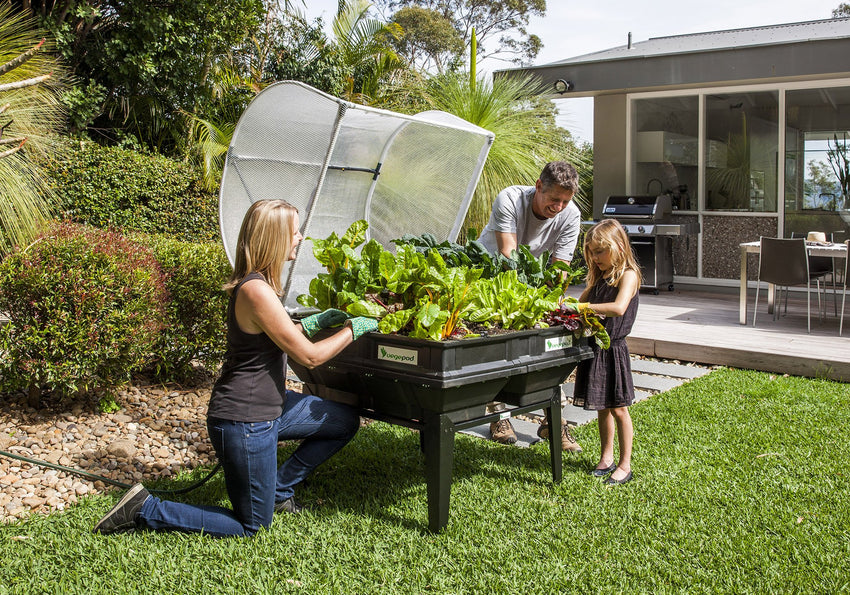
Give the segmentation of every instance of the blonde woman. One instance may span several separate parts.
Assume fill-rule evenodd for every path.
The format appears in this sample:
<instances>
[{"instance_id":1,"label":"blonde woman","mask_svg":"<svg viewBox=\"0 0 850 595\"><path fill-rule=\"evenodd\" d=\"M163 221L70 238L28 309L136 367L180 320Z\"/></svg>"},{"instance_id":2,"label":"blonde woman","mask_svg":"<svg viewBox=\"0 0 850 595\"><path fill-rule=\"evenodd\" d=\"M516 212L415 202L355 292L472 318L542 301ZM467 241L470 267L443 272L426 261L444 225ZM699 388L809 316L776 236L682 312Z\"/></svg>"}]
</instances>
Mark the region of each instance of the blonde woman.
<instances>
[{"instance_id":1,"label":"blonde woman","mask_svg":"<svg viewBox=\"0 0 850 595\"><path fill-rule=\"evenodd\" d=\"M614 219L600 221L587 231L584 240L584 255L588 268L586 287L574 308L579 311L587 309L604 317L604 326L611 339L610 349L601 349L592 342L595 358L581 361L577 368L573 405L597 411L601 445L600 461L590 473L597 477L609 476L604 483L612 485L626 483L632 479L631 460L633 436L633 427L628 408L632 404L634 397L629 351L625 339L631 331L637 312L641 274L626 233L621 224ZM615 428L618 437L619 463L614 463L614 442Z\"/></svg>"},{"instance_id":2,"label":"blonde woman","mask_svg":"<svg viewBox=\"0 0 850 595\"><path fill-rule=\"evenodd\" d=\"M202 532L219 537L252 535L271 524L274 512L300 513L303 508L294 498L294 488L311 472L351 440L360 426L357 411L349 406L285 389L285 375L287 356L310 368L332 359L365 332L378 328L376 320L352 318L337 310L329 310L294 323L281 303L280 275L287 260L291 260L302 237L297 209L283 200L265 200L254 203L247 212L239 234L233 274L224 288L230 295L227 319L228 348L222 371L212 390L208 411L207 426L210 439L223 468L226 488L233 509L171 502L155 498L140 484L134 485L94 528L95 533L107 534L142 529ZM281 466L277 466L277 447L279 440L301 440L301 444ZM319 329L344 324L342 328L318 342L309 340Z\"/></svg>"}]
</instances>

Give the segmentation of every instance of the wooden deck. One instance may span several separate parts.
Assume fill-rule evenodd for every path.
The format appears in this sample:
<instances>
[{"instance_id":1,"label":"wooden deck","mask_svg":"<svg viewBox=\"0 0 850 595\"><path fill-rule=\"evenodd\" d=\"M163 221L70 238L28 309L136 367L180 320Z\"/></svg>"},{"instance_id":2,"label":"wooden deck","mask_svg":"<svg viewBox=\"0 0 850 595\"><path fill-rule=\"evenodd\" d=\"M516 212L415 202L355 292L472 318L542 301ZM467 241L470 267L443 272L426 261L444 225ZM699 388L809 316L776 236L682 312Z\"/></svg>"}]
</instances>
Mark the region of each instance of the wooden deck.
<instances>
[{"instance_id":1,"label":"wooden deck","mask_svg":"<svg viewBox=\"0 0 850 595\"><path fill-rule=\"evenodd\" d=\"M845 314L843 337L838 337L839 319L834 312L831 292L826 301L826 316L820 321L817 315L817 301L813 294L811 334L806 332L806 295L792 292L788 305L788 312L775 322L767 311L766 286L760 292L756 327L751 326L755 289L749 290L747 326L739 324L738 287L712 288L692 286L677 286L673 292L663 291L656 295L646 291L641 292L637 318L628 342L631 353L654 357L844 381L850 381L850 303ZM569 295L579 296L582 287L570 288ZM837 295L839 311L841 306L841 292Z\"/></svg>"}]
</instances>

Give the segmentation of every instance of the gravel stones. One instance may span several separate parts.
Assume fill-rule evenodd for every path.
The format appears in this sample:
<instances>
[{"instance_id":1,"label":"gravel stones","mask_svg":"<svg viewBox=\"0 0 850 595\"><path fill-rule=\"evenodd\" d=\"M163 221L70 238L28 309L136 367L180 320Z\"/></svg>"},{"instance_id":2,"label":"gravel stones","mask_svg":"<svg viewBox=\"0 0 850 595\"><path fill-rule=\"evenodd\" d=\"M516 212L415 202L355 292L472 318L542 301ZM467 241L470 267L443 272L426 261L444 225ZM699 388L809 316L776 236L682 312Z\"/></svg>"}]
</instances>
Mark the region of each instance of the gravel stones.
<instances>
[{"instance_id":1,"label":"gravel stones","mask_svg":"<svg viewBox=\"0 0 850 595\"><path fill-rule=\"evenodd\" d=\"M140 384L131 386L120 393L117 399L122 408L119 412L108 414L98 412L93 405L52 406L38 410L27 407L25 394L0 395L0 449L19 456L69 467L128 484L173 476L181 471L215 464L216 458L206 433L206 413L211 385L184 389ZM114 488L105 482L0 455L0 524L34 513L50 513L76 503L80 497Z\"/></svg>"}]
</instances>

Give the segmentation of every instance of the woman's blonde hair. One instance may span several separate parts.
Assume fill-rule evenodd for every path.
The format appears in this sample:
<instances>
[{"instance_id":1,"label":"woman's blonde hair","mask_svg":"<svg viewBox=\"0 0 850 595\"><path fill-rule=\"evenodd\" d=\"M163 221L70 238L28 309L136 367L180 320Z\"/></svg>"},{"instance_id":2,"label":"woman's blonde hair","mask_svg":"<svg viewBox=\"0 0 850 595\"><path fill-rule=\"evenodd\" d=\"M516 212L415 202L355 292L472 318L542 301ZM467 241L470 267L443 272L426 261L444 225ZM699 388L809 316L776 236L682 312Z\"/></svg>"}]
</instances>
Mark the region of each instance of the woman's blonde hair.
<instances>
[{"instance_id":1,"label":"woman's blonde hair","mask_svg":"<svg viewBox=\"0 0 850 595\"><path fill-rule=\"evenodd\" d=\"M641 281L641 272L625 230L619 222L613 219L604 219L589 229L585 234L583 246L583 254L588 267L588 271L586 283L588 288L594 286L605 277L605 273L594 263L591 257L591 247L596 246L609 250L611 254L611 269L607 276L607 282L613 286L618 286L625 271L632 270L637 274L639 285Z\"/></svg>"},{"instance_id":2,"label":"woman's blonde hair","mask_svg":"<svg viewBox=\"0 0 850 595\"><path fill-rule=\"evenodd\" d=\"M252 204L244 217L238 237L233 274L222 289L229 292L249 273L256 272L261 273L278 295L282 295L283 291L280 281L284 266L291 252L293 244L293 221L298 212L294 206L282 199L256 201Z\"/></svg>"}]
</instances>

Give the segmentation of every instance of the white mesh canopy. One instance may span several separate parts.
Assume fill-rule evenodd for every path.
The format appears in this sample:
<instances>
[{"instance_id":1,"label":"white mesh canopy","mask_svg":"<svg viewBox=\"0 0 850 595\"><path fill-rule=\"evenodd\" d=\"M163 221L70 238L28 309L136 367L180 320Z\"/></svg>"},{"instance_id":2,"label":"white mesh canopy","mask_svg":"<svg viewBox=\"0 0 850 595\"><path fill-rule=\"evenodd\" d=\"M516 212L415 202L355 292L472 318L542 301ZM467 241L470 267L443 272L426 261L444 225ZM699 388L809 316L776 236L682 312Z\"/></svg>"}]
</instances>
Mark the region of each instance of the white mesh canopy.
<instances>
[{"instance_id":1,"label":"white mesh canopy","mask_svg":"<svg viewBox=\"0 0 850 595\"><path fill-rule=\"evenodd\" d=\"M253 201L282 198L299 208L303 236L323 239L333 232L341 235L355 220L365 219L369 224L368 234L390 250L390 241L407 233L418 235L428 232L440 239L457 239L494 135L453 115L435 110L409 116L358 105L328 95L299 82L285 81L270 86L256 96L241 117L234 132L223 171L219 203L221 233L231 265L243 216ZM287 291L284 304L293 311L299 308L295 297L308 291L310 280L324 269L312 255L312 242L304 241L296 259L284 271L282 282Z\"/></svg>"}]
</instances>

